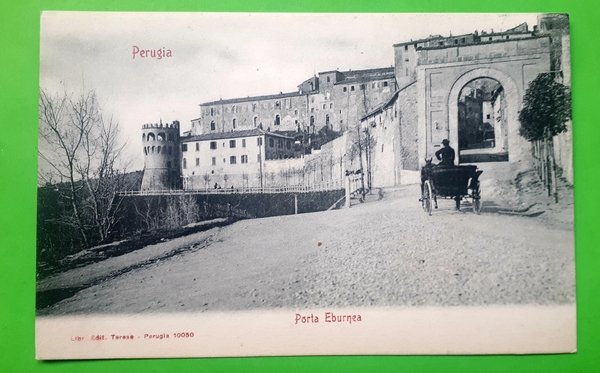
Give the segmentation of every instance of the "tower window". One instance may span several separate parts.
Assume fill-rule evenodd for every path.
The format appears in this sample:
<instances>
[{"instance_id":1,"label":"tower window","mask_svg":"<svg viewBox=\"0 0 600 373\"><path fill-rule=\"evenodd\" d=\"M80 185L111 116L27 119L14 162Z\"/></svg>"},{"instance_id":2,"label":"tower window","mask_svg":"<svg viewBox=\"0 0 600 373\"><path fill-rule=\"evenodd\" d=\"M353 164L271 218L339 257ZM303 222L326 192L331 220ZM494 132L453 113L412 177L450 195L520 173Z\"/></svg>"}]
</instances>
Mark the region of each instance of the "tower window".
<instances>
[{"instance_id":1,"label":"tower window","mask_svg":"<svg viewBox=\"0 0 600 373\"><path fill-rule=\"evenodd\" d=\"M229 143L229 147L231 148L235 148L236 146L236 140L230 140Z\"/></svg>"},{"instance_id":2,"label":"tower window","mask_svg":"<svg viewBox=\"0 0 600 373\"><path fill-rule=\"evenodd\" d=\"M230 164L235 164L237 163L236 158L236 156L230 156Z\"/></svg>"},{"instance_id":3,"label":"tower window","mask_svg":"<svg viewBox=\"0 0 600 373\"><path fill-rule=\"evenodd\" d=\"M211 143L210 141L210 149L213 149L211 150L217 149L217 143L216 141L212 141Z\"/></svg>"},{"instance_id":4,"label":"tower window","mask_svg":"<svg viewBox=\"0 0 600 373\"><path fill-rule=\"evenodd\" d=\"M210 126L210 130L213 131L216 129L216 126L214 121L211 121Z\"/></svg>"}]
</instances>

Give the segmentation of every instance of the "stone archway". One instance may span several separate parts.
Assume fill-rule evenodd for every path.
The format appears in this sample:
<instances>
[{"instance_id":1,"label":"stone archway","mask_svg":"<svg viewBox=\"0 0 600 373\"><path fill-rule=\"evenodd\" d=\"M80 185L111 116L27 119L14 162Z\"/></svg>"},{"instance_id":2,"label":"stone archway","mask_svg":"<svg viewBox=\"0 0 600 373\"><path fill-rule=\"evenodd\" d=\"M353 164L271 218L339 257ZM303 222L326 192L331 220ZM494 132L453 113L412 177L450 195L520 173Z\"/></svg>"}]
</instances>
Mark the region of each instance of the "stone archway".
<instances>
[{"instance_id":1,"label":"stone archway","mask_svg":"<svg viewBox=\"0 0 600 373\"><path fill-rule=\"evenodd\" d=\"M520 109L522 101L522 93L513 79L502 71L487 67L482 68L478 68L468 71L457 78L450 91L447 104L448 110L448 125L449 139L451 143L458 145L459 141L458 131L459 127L458 119L459 115L458 110L458 102L460 94L463 88L469 83L480 78L488 78L497 81L504 89L506 104L506 118L508 153L508 158L509 162L513 162L519 159L522 159L522 155L527 152L528 144L519 134L519 130L520 124L518 120L518 113ZM460 162L460 155L457 153L457 161Z\"/></svg>"}]
</instances>

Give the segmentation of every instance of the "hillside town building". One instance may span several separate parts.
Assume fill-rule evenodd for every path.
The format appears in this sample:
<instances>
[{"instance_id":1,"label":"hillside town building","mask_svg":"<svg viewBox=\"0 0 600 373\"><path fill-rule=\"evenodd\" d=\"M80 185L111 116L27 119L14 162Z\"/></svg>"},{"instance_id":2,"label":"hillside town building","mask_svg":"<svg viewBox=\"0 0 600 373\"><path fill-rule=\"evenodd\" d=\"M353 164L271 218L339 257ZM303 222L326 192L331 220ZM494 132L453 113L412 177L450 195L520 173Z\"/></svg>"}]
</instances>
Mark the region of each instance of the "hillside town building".
<instances>
[{"instance_id":1,"label":"hillside town building","mask_svg":"<svg viewBox=\"0 0 600 373\"><path fill-rule=\"evenodd\" d=\"M530 156L531 145L519 135L518 115L528 84L541 73L553 72L559 80L570 85L568 16L561 14L546 14L538 16L538 24L531 29L524 23L503 32L481 32L452 36L433 35L427 38L394 44L394 66L356 71L322 71L301 83L294 92L213 101L200 104L200 117L193 119L190 133L181 139L181 167L185 188L216 186L277 186L295 182L303 184L342 179L345 170L363 170L371 187L391 186L413 182L418 179L418 170L440 147L443 139L448 139L456 151L456 163L499 162L518 162ZM570 131L555 140L555 151L568 180L572 180ZM312 143L321 132L335 135L325 138L333 145ZM152 156L151 171L157 163Z\"/></svg>"},{"instance_id":2,"label":"hillside town building","mask_svg":"<svg viewBox=\"0 0 600 373\"><path fill-rule=\"evenodd\" d=\"M183 185L185 189L261 186L265 184L265 171L263 171L265 162L270 160L295 158L300 156L301 152L296 145L294 138L256 128L257 129L210 133L183 138L181 144Z\"/></svg>"}]
</instances>

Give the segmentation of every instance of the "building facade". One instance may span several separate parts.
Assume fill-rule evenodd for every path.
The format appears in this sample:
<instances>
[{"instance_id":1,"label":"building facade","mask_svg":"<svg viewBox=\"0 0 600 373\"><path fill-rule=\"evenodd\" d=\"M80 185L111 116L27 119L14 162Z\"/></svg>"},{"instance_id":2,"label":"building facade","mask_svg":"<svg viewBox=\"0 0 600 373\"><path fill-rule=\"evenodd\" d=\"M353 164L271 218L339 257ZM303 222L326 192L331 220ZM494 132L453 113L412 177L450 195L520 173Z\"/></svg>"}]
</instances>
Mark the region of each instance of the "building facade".
<instances>
[{"instance_id":1,"label":"building facade","mask_svg":"<svg viewBox=\"0 0 600 373\"><path fill-rule=\"evenodd\" d=\"M210 133L182 138L181 147L183 187L187 189L262 187L266 184L266 169L265 162L272 160L278 160L298 158L302 155L295 145L293 138L279 134L258 129Z\"/></svg>"},{"instance_id":2,"label":"building facade","mask_svg":"<svg viewBox=\"0 0 600 373\"><path fill-rule=\"evenodd\" d=\"M325 127L335 131L342 131L358 124L360 118L374 108L387 100L397 88L393 67L352 71L324 71L300 84L297 91L270 95L220 100L200 104L200 116L192 121L192 134L196 135L252 129L257 128L269 131L290 131L305 132L313 134Z\"/></svg>"}]
</instances>

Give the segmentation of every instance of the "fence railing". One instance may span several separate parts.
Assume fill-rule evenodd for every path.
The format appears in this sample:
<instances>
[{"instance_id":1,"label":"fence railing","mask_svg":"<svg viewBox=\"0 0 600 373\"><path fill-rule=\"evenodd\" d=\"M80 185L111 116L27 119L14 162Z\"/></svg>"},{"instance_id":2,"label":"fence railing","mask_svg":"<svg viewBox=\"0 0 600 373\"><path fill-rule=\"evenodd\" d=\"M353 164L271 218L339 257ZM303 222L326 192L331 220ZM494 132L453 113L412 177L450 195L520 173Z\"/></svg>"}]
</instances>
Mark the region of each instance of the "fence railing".
<instances>
[{"instance_id":1,"label":"fence railing","mask_svg":"<svg viewBox=\"0 0 600 373\"><path fill-rule=\"evenodd\" d=\"M338 190L346 188L343 180L335 180L327 182L311 185L292 185L268 187L251 187L229 188L210 188L188 189L151 190L135 191L121 191L116 194L120 196L134 196L143 195L147 196L158 195L178 195L201 194L239 194L243 193L247 194L268 193L308 193L312 192Z\"/></svg>"}]
</instances>

